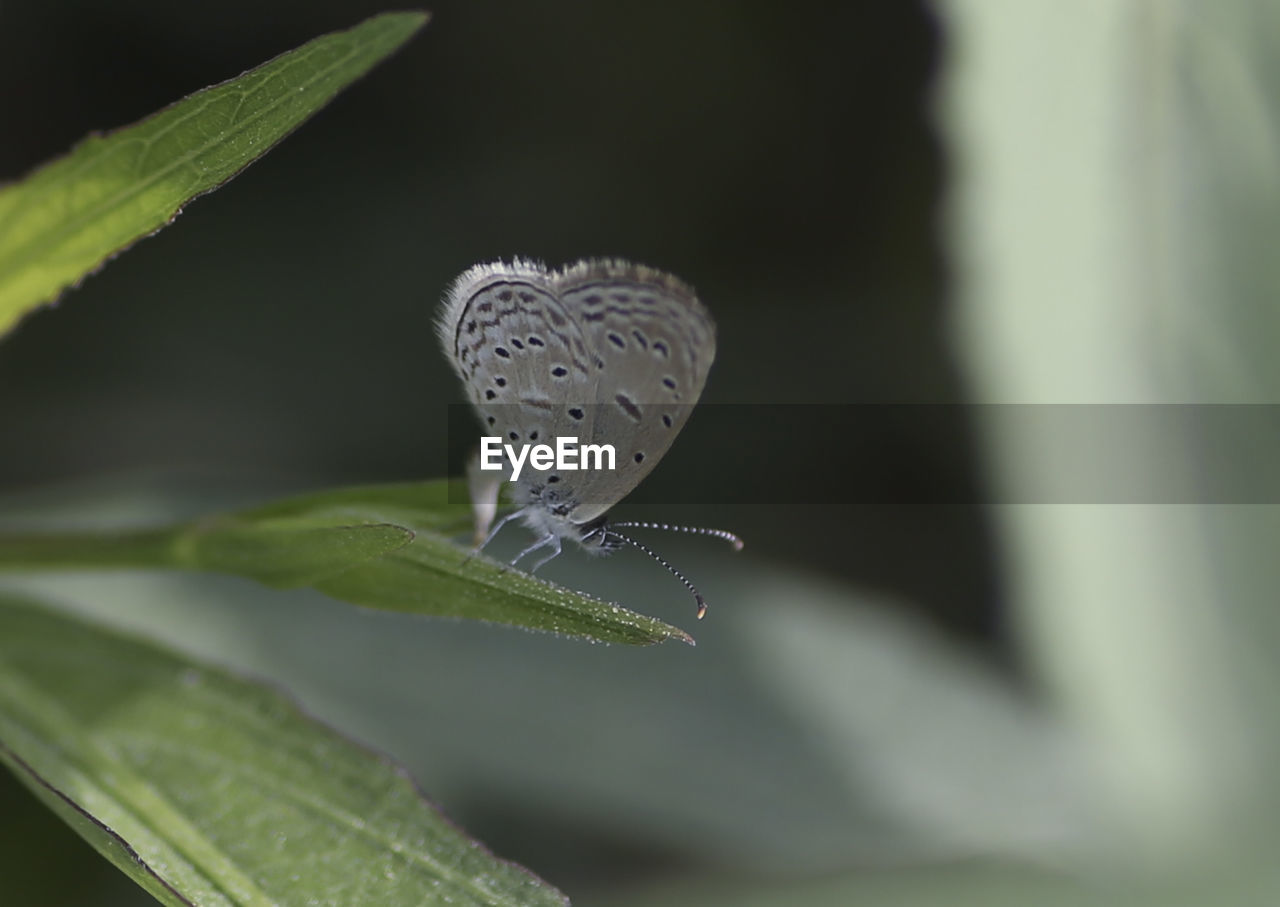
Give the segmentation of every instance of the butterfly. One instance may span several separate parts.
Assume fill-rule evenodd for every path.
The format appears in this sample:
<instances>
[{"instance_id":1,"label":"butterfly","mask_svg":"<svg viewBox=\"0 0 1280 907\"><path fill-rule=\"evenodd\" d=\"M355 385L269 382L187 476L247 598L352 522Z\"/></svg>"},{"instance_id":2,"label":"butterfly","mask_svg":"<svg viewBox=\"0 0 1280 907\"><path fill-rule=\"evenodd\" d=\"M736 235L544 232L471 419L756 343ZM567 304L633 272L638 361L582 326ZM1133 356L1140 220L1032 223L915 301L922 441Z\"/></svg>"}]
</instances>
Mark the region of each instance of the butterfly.
<instances>
[{"instance_id":1,"label":"butterfly","mask_svg":"<svg viewBox=\"0 0 1280 907\"><path fill-rule=\"evenodd\" d=\"M627 528L660 529L720 537L741 550L743 541L729 531L651 523L610 521L609 513L658 463L687 421L703 390L715 353L715 324L690 286L662 271L616 259L584 260L554 271L527 259L476 265L458 277L447 292L436 329L445 354L461 379L486 433L514 454L517 446L560 450L567 441L613 450L612 468L569 469L563 462L546 468L520 470L509 460L503 474L514 478L512 498L518 508L493 525L481 548L509 521L519 517L537 537L512 563L538 550L552 549L532 566L531 573L561 553L563 538L571 539L593 554L605 554L629 544L658 561L693 593L701 619L707 609L702 595L684 576L650 548L620 531ZM497 483L472 469L472 490L483 527L492 519Z\"/></svg>"}]
</instances>

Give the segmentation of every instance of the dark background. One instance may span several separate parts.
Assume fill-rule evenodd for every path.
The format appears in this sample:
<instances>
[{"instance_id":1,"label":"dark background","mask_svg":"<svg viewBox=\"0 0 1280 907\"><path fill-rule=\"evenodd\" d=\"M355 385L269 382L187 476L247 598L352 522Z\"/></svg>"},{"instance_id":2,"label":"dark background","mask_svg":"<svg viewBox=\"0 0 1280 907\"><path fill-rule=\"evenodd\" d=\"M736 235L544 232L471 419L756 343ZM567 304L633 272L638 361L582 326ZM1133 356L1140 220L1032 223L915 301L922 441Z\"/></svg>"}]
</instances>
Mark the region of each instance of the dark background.
<instances>
[{"instance_id":1,"label":"dark background","mask_svg":"<svg viewBox=\"0 0 1280 907\"><path fill-rule=\"evenodd\" d=\"M935 22L921 4L485 2L435 3L431 25L253 167L47 309L29 318L0 345L0 492L96 476L180 468L293 486L428 478L450 442L445 405L462 397L430 329L439 298L452 277L474 262L523 254L557 265L582 256L618 255L669 270L695 285L718 322L719 350L703 403L738 405L735 438L693 423L619 516L727 526L749 539L745 556L805 566L893 596L999 660L1004 659L991 539L982 518L970 422L955 404L965 396L948 349L946 273L937 242L946 171L931 125L931 87L943 52ZM0 179L15 179L93 131L123 126L203 86L231 77L322 33L348 27L387 7L362 2L175 4L143 0L109 4L3 3L0 13ZM859 431L858 404L927 404L930 417ZM738 493L703 507L693 492L706 477ZM904 491L877 502L845 491L853 481ZM794 420L770 416L794 406Z\"/></svg>"}]
</instances>

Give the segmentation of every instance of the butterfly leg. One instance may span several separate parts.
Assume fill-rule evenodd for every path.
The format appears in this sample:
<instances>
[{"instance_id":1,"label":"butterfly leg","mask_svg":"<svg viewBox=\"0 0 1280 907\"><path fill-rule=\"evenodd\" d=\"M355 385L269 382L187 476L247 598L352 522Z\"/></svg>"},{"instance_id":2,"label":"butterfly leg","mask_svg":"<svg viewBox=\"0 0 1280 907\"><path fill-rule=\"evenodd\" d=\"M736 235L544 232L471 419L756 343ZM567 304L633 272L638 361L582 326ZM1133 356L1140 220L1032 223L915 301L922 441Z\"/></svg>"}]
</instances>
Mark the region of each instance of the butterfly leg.
<instances>
[{"instance_id":1,"label":"butterfly leg","mask_svg":"<svg viewBox=\"0 0 1280 907\"><path fill-rule=\"evenodd\" d=\"M562 550L562 545L560 536L553 534L549 536L550 542L554 547L554 551L534 564L528 571L530 574L535 573L540 568L551 560L560 555ZM545 539L534 547L542 547L546 543Z\"/></svg>"},{"instance_id":2,"label":"butterfly leg","mask_svg":"<svg viewBox=\"0 0 1280 907\"><path fill-rule=\"evenodd\" d=\"M510 561L511 565L514 566L527 555L539 549L559 541L553 533L548 533L523 550Z\"/></svg>"},{"instance_id":3,"label":"butterfly leg","mask_svg":"<svg viewBox=\"0 0 1280 907\"><path fill-rule=\"evenodd\" d=\"M469 552L463 559L462 564L466 565L471 559L488 545L502 528L512 519L521 515L525 512L523 508L512 512L506 515L495 524L483 541ZM527 551L519 555L522 557Z\"/></svg>"}]
</instances>

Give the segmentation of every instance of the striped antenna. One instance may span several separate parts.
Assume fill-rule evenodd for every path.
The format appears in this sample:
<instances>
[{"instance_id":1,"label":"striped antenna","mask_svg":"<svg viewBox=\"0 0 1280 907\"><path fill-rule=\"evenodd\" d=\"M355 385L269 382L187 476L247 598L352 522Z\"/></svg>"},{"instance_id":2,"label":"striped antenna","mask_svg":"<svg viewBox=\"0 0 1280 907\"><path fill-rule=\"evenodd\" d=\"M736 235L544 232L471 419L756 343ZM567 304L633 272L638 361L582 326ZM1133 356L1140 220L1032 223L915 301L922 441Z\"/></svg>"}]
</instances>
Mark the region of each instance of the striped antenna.
<instances>
[{"instance_id":1,"label":"striped antenna","mask_svg":"<svg viewBox=\"0 0 1280 907\"><path fill-rule=\"evenodd\" d=\"M735 534L725 530L709 528L681 526L657 523L631 521L609 523L609 529L622 528L642 528L701 535L720 538L731 543L736 551L742 550L744 546L742 539Z\"/></svg>"},{"instance_id":2,"label":"striped antenna","mask_svg":"<svg viewBox=\"0 0 1280 907\"><path fill-rule=\"evenodd\" d=\"M645 553L664 567L684 585L693 595L698 607L697 618L702 619L705 615L707 608L705 601L699 592L685 576L668 562L647 546L614 530L614 525L632 525L630 524L611 524L606 531L613 536Z\"/></svg>"}]
</instances>

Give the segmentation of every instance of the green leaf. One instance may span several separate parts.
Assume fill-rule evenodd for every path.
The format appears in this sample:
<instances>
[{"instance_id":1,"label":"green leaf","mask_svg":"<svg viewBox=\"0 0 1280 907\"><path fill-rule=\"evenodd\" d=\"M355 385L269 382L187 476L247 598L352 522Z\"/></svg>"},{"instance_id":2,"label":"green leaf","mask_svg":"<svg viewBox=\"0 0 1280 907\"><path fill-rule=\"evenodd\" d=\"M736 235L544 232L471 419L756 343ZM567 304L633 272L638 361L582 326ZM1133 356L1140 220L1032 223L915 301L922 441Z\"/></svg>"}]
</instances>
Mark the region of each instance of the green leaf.
<instances>
[{"instance_id":1,"label":"green leaf","mask_svg":"<svg viewBox=\"0 0 1280 907\"><path fill-rule=\"evenodd\" d=\"M671 639L694 642L683 629L553 584L461 549L445 533L471 528L465 489L440 481L349 488L302 495L237 513L217 516L166 528L118 532L0 534L0 571L58 568L172 568L227 573L247 577L277 588L313 587L333 597L367 607L424 615L475 619L600 641L644 645Z\"/></svg>"},{"instance_id":2,"label":"green leaf","mask_svg":"<svg viewBox=\"0 0 1280 907\"><path fill-rule=\"evenodd\" d=\"M226 82L201 90L144 120L104 136L92 135L66 156L39 169L20 182L0 190L0 336L9 331L24 314L49 301L138 240L168 225L187 202L222 185L275 145L346 87L407 41L428 20L425 13L393 13L374 17L347 31L323 36Z\"/></svg>"},{"instance_id":3,"label":"green leaf","mask_svg":"<svg viewBox=\"0 0 1280 907\"><path fill-rule=\"evenodd\" d=\"M320 904L564 904L564 896L521 868L498 859L436 812L400 767L310 719L282 694L146 643L9 596L0 596L0 761L105 856L163 903L213 905Z\"/></svg>"},{"instance_id":4,"label":"green leaf","mask_svg":"<svg viewBox=\"0 0 1280 907\"><path fill-rule=\"evenodd\" d=\"M956 309L960 351L979 401L1031 405L982 407L993 492L1009 506L993 512L1003 535L1016 621L1047 687L1090 739L1110 787L1103 797L1142 851L1184 866L1189 850L1228 852L1273 825L1280 799L1280 672L1276 590L1280 584L1274 466L1280 459L1272 404L1280 400L1280 371L1274 351L1280 289L1280 116L1280 6L1255 0L1154 3L1139 0L1085 3L942 1L952 51L941 109L956 165L949 238L961 277ZM1054 492L1092 475L1103 496L1066 499ZM1157 490L1146 504L1123 497L1131 487Z\"/></svg>"}]
</instances>

